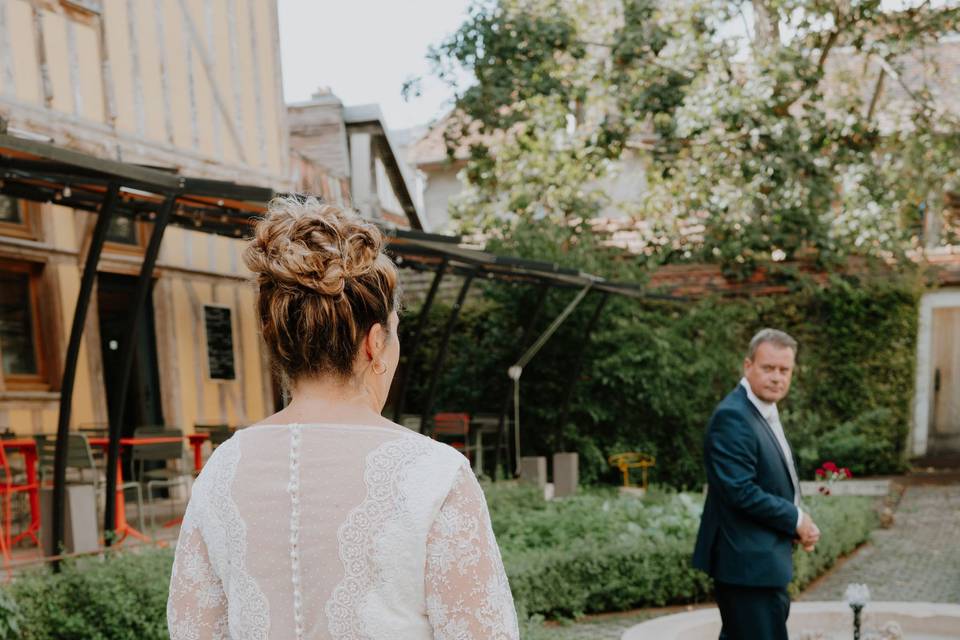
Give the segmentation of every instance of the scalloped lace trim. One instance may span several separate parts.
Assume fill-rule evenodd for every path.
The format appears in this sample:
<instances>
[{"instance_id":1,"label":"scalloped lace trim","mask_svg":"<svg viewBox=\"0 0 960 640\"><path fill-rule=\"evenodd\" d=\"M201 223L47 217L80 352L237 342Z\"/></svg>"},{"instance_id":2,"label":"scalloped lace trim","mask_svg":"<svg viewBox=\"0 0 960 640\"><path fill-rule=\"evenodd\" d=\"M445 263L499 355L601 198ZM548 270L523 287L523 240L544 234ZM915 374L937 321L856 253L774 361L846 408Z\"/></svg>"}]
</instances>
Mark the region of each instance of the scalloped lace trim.
<instances>
[{"instance_id":1,"label":"scalloped lace trim","mask_svg":"<svg viewBox=\"0 0 960 640\"><path fill-rule=\"evenodd\" d=\"M198 515L196 524L202 532L211 562L227 590L229 630L231 638L257 640L266 640L269 636L270 620L268 600L246 568L247 543L246 528L238 507L232 496L231 487L241 456L238 438L234 437L219 447L219 463L212 469L215 473L202 484L204 494L199 502L204 508Z\"/></svg>"},{"instance_id":2,"label":"scalloped lace trim","mask_svg":"<svg viewBox=\"0 0 960 640\"><path fill-rule=\"evenodd\" d=\"M325 607L330 635L334 640L357 640L370 637L370 625L378 626L377 621L367 620L362 610L368 595L385 582L382 567L373 559L378 556L378 538L390 523L406 511L407 497L401 489L404 472L418 458L429 453L430 443L413 436L402 436L394 440L386 442L367 454L364 478L367 491L364 501L350 512L338 531L340 557L344 567L344 578L335 588Z\"/></svg>"}]
</instances>

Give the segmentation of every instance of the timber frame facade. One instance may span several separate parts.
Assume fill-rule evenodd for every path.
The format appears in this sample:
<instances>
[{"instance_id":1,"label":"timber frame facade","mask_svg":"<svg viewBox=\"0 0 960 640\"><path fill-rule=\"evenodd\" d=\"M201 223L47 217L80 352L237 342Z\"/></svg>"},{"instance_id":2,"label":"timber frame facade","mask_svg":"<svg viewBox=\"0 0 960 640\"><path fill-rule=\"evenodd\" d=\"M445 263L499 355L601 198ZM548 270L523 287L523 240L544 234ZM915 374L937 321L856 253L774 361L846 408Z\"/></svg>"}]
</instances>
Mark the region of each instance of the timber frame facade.
<instances>
[{"instance_id":1,"label":"timber frame facade","mask_svg":"<svg viewBox=\"0 0 960 640\"><path fill-rule=\"evenodd\" d=\"M0 115L7 133L97 157L204 179L252 184L277 193L293 189L286 108L283 102L276 2L259 0L1 0L0 5ZM138 347L135 371L145 372L133 381L127 399L129 428L138 423L161 423L191 432L197 423L247 424L273 411L276 394L254 319L253 291L241 262L242 240L171 225L160 248L148 305L148 334ZM97 216L70 206L70 183L42 203L3 192L8 215L0 217L0 278L10 291L27 288L29 305L3 307L11 323L4 369L0 369L0 432L54 433L60 402L60 378L83 266L90 246ZM116 219L104 248L79 353L71 427L109 423L111 361L117 350L116 326L124 313L120 305L139 274L155 219L145 216ZM213 354L204 323L208 308L226 309L217 344L232 344L233 378L211 376L211 358L227 359L227 353ZM313 168L303 165L296 173L298 187L329 182ZM120 191L121 202L141 196L133 191ZM181 204L175 214L188 215L192 212Z\"/></svg>"}]
</instances>

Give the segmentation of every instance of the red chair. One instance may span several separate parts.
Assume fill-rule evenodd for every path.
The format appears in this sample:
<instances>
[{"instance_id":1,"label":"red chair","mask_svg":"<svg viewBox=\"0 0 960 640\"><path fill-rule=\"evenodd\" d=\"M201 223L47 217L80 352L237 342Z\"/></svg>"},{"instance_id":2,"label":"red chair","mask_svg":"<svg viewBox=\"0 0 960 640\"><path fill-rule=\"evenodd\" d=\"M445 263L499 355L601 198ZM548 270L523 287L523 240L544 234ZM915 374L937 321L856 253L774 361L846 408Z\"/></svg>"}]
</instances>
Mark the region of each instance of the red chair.
<instances>
[{"instance_id":1,"label":"red chair","mask_svg":"<svg viewBox=\"0 0 960 640\"><path fill-rule=\"evenodd\" d=\"M0 533L0 549L5 560L9 563L12 544L12 499L15 494L29 492L38 490L39 485L37 482L31 483L25 481L16 482L4 448L0 445L0 467L2 467L2 475L0 475L0 494L2 494L3 527ZM35 536L31 532L31 537L39 544Z\"/></svg>"},{"instance_id":2,"label":"red chair","mask_svg":"<svg viewBox=\"0 0 960 640\"><path fill-rule=\"evenodd\" d=\"M470 460L473 453L473 447L470 441L470 416L465 413L437 413L433 419L432 437L454 447Z\"/></svg>"}]
</instances>

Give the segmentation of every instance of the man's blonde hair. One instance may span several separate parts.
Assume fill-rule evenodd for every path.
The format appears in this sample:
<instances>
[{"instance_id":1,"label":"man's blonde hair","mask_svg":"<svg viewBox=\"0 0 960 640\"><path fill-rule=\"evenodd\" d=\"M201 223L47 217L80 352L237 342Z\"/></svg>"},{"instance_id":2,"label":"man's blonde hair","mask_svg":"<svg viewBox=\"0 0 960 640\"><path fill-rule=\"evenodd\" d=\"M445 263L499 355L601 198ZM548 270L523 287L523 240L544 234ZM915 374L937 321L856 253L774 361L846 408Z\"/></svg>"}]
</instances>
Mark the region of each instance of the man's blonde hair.
<instances>
[{"instance_id":1,"label":"man's blonde hair","mask_svg":"<svg viewBox=\"0 0 960 640\"><path fill-rule=\"evenodd\" d=\"M751 340L747 351L746 358L752 362L760 345L764 343L771 343L782 348L791 348L796 356L798 349L798 344L795 339L785 332L771 328L764 328L755 334Z\"/></svg>"}]
</instances>

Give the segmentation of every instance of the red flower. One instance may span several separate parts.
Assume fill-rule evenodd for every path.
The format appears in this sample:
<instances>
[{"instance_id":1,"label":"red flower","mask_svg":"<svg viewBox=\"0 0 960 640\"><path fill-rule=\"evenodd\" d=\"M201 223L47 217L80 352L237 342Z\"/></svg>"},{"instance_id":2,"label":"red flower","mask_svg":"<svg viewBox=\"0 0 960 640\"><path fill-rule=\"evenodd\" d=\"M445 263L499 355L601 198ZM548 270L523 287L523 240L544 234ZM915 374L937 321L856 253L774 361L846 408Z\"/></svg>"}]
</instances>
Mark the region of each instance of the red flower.
<instances>
[{"instance_id":1,"label":"red flower","mask_svg":"<svg viewBox=\"0 0 960 640\"><path fill-rule=\"evenodd\" d=\"M841 468L840 471L845 477L849 479L853 477L853 475L849 468Z\"/></svg>"},{"instance_id":2,"label":"red flower","mask_svg":"<svg viewBox=\"0 0 960 640\"><path fill-rule=\"evenodd\" d=\"M821 478L825 476L825 472L824 469L820 468L821 469L817 469L815 473L817 477Z\"/></svg>"},{"instance_id":3,"label":"red flower","mask_svg":"<svg viewBox=\"0 0 960 640\"><path fill-rule=\"evenodd\" d=\"M833 472L838 472L838 468L836 464L832 461L824 462L822 466L825 470Z\"/></svg>"}]
</instances>

